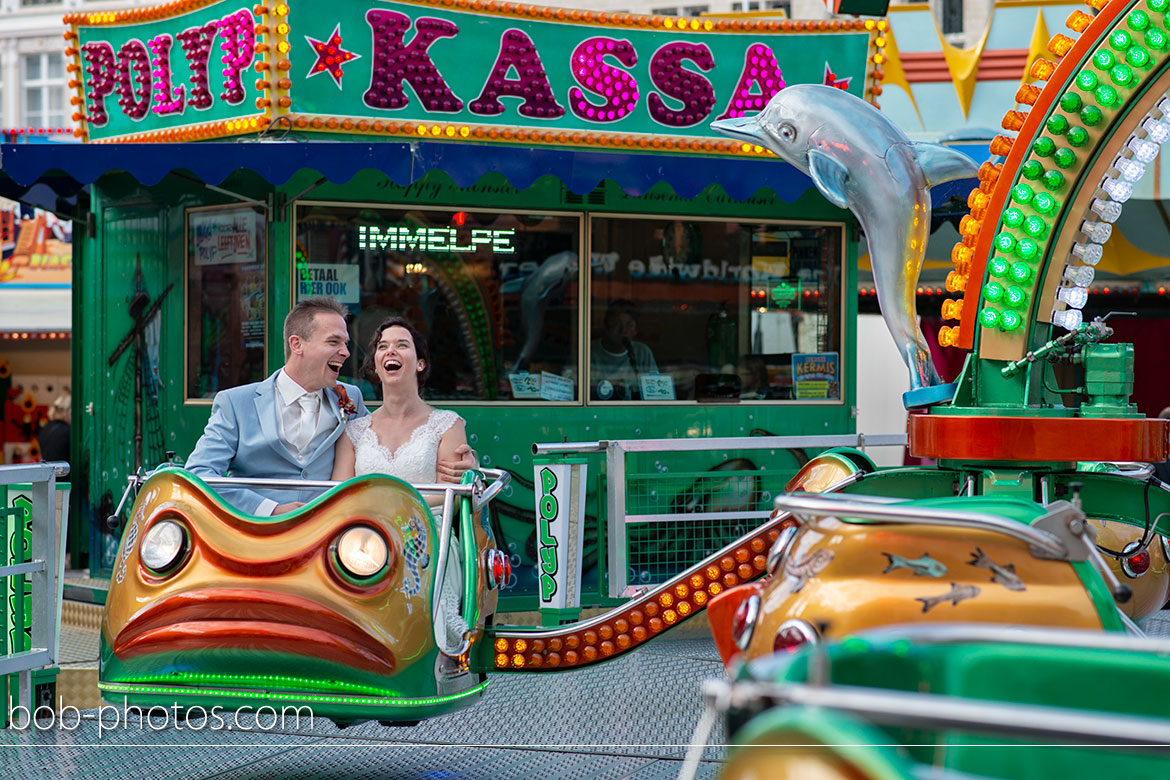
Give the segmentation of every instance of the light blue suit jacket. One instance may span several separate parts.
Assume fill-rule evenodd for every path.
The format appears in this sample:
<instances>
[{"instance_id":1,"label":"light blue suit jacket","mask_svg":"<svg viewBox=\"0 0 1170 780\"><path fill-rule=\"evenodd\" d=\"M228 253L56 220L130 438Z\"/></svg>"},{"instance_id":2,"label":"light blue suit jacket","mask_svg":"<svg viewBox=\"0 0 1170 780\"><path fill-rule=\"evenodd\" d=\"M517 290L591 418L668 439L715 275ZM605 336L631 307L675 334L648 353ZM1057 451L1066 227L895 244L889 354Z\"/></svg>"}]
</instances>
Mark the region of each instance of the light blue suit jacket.
<instances>
[{"instance_id":1,"label":"light blue suit jacket","mask_svg":"<svg viewBox=\"0 0 1170 780\"><path fill-rule=\"evenodd\" d=\"M340 382L358 411L347 418L340 408L338 394L332 387L323 390L328 412L337 423L304 464L299 463L279 437L276 380L277 372L265 380L218 392L214 398L211 415L204 432L184 467L200 477L240 477L321 480L329 480L332 474L335 442L344 430L347 420L368 415L360 389ZM222 487L215 490L226 501L244 513L253 514L266 498L279 504L294 501L310 501L323 491L316 489L292 490L232 488Z\"/></svg>"}]
</instances>

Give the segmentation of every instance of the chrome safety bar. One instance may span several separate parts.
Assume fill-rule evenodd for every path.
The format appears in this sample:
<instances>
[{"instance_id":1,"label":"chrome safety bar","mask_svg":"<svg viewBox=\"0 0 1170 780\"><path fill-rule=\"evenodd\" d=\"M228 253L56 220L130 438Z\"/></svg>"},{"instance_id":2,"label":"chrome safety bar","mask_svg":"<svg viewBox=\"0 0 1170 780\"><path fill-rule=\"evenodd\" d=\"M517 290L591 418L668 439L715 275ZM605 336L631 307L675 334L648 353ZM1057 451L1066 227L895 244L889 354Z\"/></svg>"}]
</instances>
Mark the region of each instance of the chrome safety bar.
<instances>
[{"instance_id":1,"label":"chrome safety bar","mask_svg":"<svg viewBox=\"0 0 1170 780\"><path fill-rule=\"evenodd\" d=\"M871 689L853 686L820 686L763 682L738 682L732 685L722 681L707 681L703 687L705 697L727 707L747 706L765 699L779 703L828 708L852 713L877 723L915 728L949 728L995 734L1009 734L1014 738L1037 738L1085 744L1126 746L1170 752L1170 722L1147 717L1037 705L973 700L952 696Z\"/></svg>"},{"instance_id":2,"label":"chrome safety bar","mask_svg":"<svg viewBox=\"0 0 1170 780\"><path fill-rule=\"evenodd\" d=\"M875 501L818 494L786 494L775 497L774 504L776 508L800 516L807 516L831 514L844 522L867 520L881 523L955 527L995 532L1020 540L1045 553L1047 557L1065 560L1069 559L1069 550L1052 534L1017 522L985 513L939 508L922 508L909 506L903 501Z\"/></svg>"}]
</instances>

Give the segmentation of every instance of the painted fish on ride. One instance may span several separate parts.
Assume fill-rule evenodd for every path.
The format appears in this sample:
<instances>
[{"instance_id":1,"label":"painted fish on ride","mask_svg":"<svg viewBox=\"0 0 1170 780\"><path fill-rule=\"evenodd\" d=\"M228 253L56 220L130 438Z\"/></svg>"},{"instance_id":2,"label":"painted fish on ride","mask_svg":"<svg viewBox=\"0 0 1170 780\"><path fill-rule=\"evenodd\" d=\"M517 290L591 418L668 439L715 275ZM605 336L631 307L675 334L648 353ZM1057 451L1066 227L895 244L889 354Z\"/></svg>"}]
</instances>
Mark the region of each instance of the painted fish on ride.
<instances>
[{"instance_id":1,"label":"painted fish on ride","mask_svg":"<svg viewBox=\"0 0 1170 780\"><path fill-rule=\"evenodd\" d=\"M890 119L871 104L840 89L817 85L791 85L779 91L762 111L750 117L717 120L710 126L719 133L763 146L809 175L822 194L835 205L852 210L866 234L880 309L910 374L912 390L942 384L917 321L916 290L931 224L931 187L951 180L975 177L978 169L972 159L959 152L937 144L912 142Z\"/></svg>"},{"instance_id":2,"label":"painted fish on ride","mask_svg":"<svg viewBox=\"0 0 1170 780\"><path fill-rule=\"evenodd\" d=\"M467 667L469 648L482 637L485 620L495 611L496 593L480 560L493 545L489 524L468 506L455 516L461 551L447 556L443 585L436 584L440 529L425 499L410 484L388 476L368 475L343 483L294 513L272 517L244 516L228 506L203 482L181 469L162 469L143 484L126 528L102 619L100 685L107 700L145 707L153 705L234 709L244 705L311 706L315 715L339 720L415 721L468 705L480 697L484 681ZM439 605L441 592L451 588L460 594L463 633L453 644ZM469 497L455 496L455 510Z\"/></svg>"}]
</instances>

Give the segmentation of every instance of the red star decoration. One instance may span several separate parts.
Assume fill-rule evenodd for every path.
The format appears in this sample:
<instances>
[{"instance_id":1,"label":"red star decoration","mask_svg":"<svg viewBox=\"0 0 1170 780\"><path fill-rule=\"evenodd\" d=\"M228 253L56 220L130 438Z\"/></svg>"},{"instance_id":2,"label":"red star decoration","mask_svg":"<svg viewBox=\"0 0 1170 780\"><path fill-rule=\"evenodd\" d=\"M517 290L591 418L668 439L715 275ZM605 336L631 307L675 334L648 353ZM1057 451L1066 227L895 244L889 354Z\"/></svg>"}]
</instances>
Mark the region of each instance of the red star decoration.
<instances>
[{"instance_id":1,"label":"red star decoration","mask_svg":"<svg viewBox=\"0 0 1170 780\"><path fill-rule=\"evenodd\" d=\"M323 73L327 73L332 76L336 84L340 89L343 74L342 66L346 63L359 58L361 56L341 48L340 24L339 23L327 41L321 41L305 35L307 41L314 51L317 58L306 77L310 77Z\"/></svg>"},{"instance_id":2,"label":"red star decoration","mask_svg":"<svg viewBox=\"0 0 1170 780\"><path fill-rule=\"evenodd\" d=\"M852 77L847 77L840 79L832 72L828 63L826 61L824 74L823 85L834 87L844 90L848 90Z\"/></svg>"}]
</instances>

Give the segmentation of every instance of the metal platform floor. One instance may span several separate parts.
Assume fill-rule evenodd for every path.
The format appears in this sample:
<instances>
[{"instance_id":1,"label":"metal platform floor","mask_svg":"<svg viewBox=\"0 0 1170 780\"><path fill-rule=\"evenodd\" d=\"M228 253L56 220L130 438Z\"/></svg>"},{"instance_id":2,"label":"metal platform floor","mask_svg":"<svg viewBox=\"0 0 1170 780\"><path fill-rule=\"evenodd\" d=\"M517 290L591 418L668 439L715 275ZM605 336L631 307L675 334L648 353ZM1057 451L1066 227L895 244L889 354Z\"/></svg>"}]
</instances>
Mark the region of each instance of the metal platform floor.
<instances>
[{"instance_id":1,"label":"metal platform floor","mask_svg":"<svg viewBox=\"0 0 1170 780\"><path fill-rule=\"evenodd\" d=\"M240 715L240 729L214 731L175 727L173 721L155 731L134 721L131 727L108 728L114 717L108 710L99 736L99 709L83 710L80 725L73 729L24 730L0 729L0 778L173 779L258 780L399 780L556 778L560 780L663 780L677 777L702 708L701 681L725 675L711 639L662 637L635 652L596 667L550 675L494 675L483 699L469 708L410 727L387 728L372 722L339 729L327 720L265 729L271 716L265 713L259 726L251 715ZM723 750L715 746L706 748L696 777L711 778L717 774ZM723 725L717 722L710 740L713 746L724 742Z\"/></svg>"}]
</instances>

